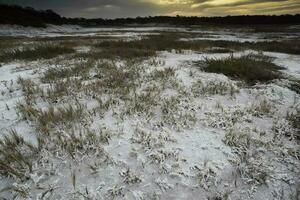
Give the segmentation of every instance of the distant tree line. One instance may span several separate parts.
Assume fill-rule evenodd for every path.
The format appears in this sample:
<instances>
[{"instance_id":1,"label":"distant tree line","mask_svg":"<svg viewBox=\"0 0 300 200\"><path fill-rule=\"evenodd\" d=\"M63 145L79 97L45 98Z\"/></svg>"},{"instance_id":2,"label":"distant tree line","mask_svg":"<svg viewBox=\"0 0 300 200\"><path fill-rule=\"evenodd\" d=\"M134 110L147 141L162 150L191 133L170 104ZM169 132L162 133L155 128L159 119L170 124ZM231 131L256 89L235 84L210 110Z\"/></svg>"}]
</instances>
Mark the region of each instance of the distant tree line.
<instances>
[{"instance_id":1,"label":"distant tree line","mask_svg":"<svg viewBox=\"0 0 300 200\"><path fill-rule=\"evenodd\" d=\"M63 24L63 18L52 10L42 10L38 11L33 8L29 7L24 8L20 6L12 5L0 5L0 24L14 24L26 26L43 27L47 26L45 25L48 24L55 24L59 25Z\"/></svg>"},{"instance_id":2,"label":"distant tree line","mask_svg":"<svg viewBox=\"0 0 300 200\"><path fill-rule=\"evenodd\" d=\"M300 24L300 14L290 15L245 15L235 16L213 17L197 17L177 16L173 17L169 16L163 16L127 18L107 19L95 18L97 19L75 18L67 18L63 17L51 10L36 10L30 7L23 7L15 5L6 5L0 4L0 24L15 24L25 26L42 27L46 27L46 24L56 24L54 25L71 24L85 26L116 26L132 24L138 24L142 25L151 24L159 24L182 25L206 25L204 24L240 25L279 24Z\"/></svg>"}]
</instances>

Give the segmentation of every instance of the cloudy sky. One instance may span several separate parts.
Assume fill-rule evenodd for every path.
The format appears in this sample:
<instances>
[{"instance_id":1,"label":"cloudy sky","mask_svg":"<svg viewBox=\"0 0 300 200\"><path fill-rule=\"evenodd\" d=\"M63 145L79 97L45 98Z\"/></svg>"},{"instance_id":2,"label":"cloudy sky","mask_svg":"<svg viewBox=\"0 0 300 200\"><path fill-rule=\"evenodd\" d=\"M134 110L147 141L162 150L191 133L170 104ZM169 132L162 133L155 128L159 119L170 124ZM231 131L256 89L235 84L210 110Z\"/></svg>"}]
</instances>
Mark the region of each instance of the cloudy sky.
<instances>
[{"instance_id":1,"label":"cloudy sky","mask_svg":"<svg viewBox=\"0 0 300 200\"><path fill-rule=\"evenodd\" d=\"M0 0L0 3L10 4L14 4L33 7L37 9L51 9L66 17L107 18L129 17L144 16L167 15L177 15L200 16L216 16L229 15L252 14L293 14L300 13L300 0Z\"/></svg>"}]
</instances>

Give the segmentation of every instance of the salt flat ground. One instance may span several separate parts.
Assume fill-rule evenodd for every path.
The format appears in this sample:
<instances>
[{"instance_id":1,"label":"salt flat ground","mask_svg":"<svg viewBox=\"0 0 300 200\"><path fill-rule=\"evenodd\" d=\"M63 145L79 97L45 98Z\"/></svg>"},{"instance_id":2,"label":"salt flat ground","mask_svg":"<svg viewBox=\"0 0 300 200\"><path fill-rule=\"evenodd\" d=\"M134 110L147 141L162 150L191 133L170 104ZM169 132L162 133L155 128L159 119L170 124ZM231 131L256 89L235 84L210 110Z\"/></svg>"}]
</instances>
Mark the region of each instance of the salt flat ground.
<instances>
[{"instance_id":1,"label":"salt flat ground","mask_svg":"<svg viewBox=\"0 0 300 200\"><path fill-rule=\"evenodd\" d=\"M299 27L290 27L286 30L255 31L250 28L157 28L153 27L125 28L97 28L91 29L74 26L50 26L46 29L37 29L12 26L1 26L0 37L0 108L1 112L0 127L0 196L4 199L259 199L299 199L300 175L299 148L300 84ZM232 69L225 71L225 66L242 68L246 65L258 69L267 68L266 76L260 77L264 71L257 73L251 69L237 73Z\"/></svg>"}]
</instances>

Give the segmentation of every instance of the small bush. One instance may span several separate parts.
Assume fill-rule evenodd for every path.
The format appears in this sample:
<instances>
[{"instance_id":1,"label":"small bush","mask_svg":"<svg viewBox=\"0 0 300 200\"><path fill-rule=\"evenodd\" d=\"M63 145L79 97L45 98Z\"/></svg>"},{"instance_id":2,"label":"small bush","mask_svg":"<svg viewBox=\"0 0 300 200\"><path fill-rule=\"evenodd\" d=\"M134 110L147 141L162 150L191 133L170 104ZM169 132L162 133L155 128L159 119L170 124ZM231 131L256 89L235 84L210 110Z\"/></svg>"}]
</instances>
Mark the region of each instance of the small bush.
<instances>
[{"instance_id":1,"label":"small bush","mask_svg":"<svg viewBox=\"0 0 300 200\"><path fill-rule=\"evenodd\" d=\"M257 82L266 82L270 81L274 79L281 78L282 76L279 70L283 68L273 63L270 58L262 55L257 54L249 54L239 57L235 57L231 56L226 58L216 59L206 59L205 64L202 64L202 69L207 72L217 73L221 73L227 76L237 79L242 80L251 85L255 84ZM201 63L197 62L199 66Z\"/></svg>"}]
</instances>

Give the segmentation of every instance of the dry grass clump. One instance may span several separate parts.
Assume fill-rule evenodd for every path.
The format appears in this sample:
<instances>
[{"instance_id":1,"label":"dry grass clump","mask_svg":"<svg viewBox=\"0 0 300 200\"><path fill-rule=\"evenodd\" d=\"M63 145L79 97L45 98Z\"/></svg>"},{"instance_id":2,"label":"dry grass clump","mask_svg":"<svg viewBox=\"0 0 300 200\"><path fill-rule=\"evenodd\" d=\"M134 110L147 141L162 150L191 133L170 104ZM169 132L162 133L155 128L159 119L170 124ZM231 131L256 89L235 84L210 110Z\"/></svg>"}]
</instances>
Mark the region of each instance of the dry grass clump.
<instances>
[{"instance_id":1,"label":"dry grass clump","mask_svg":"<svg viewBox=\"0 0 300 200\"><path fill-rule=\"evenodd\" d=\"M199 80L193 84L191 90L193 94L197 97L203 95L217 95L215 94L224 95L229 94L232 96L236 93L240 92L239 91L238 87L234 84L229 82L215 81L211 81L207 83L204 83L200 80Z\"/></svg>"},{"instance_id":2,"label":"dry grass clump","mask_svg":"<svg viewBox=\"0 0 300 200\"><path fill-rule=\"evenodd\" d=\"M154 79L155 80L164 82L168 80L170 78L175 77L175 70L171 68L166 68L162 70L158 70L156 69L150 74L150 78Z\"/></svg>"},{"instance_id":3,"label":"dry grass clump","mask_svg":"<svg viewBox=\"0 0 300 200\"><path fill-rule=\"evenodd\" d=\"M295 132L291 134L295 139L300 140L300 106L298 105L293 108L293 111L288 113L286 119L287 117L287 119L294 128L295 130Z\"/></svg>"},{"instance_id":4,"label":"dry grass clump","mask_svg":"<svg viewBox=\"0 0 300 200\"><path fill-rule=\"evenodd\" d=\"M248 110L238 105L230 107L224 108L220 105L216 105L222 109L218 110L214 110L205 113L207 121L208 121L207 125L211 127L216 128L227 130L228 130L236 125L235 124L243 122L251 121L251 116Z\"/></svg>"},{"instance_id":5,"label":"dry grass clump","mask_svg":"<svg viewBox=\"0 0 300 200\"><path fill-rule=\"evenodd\" d=\"M262 184L266 184L266 181L271 177L271 173L268 162L261 157L263 156L253 149L258 149L264 147L261 141L251 138L248 133L238 132L234 130L230 130L225 136L224 143L232 148L234 153L238 156L238 159L234 160L233 163L236 167L238 171L245 183L250 184L258 185ZM254 152L250 151L251 148Z\"/></svg>"},{"instance_id":6,"label":"dry grass clump","mask_svg":"<svg viewBox=\"0 0 300 200\"><path fill-rule=\"evenodd\" d=\"M106 87L108 87L112 89L124 89L130 87L133 82L138 75L138 74L131 70L130 67L126 63L126 67L122 69L122 67L118 67L118 66L112 63L111 64L107 63L103 63L98 69L98 71L97 75L95 75L96 78L100 78L102 83L98 83Z\"/></svg>"},{"instance_id":7,"label":"dry grass clump","mask_svg":"<svg viewBox=\"0 0 300 200\"><path fill-rule=\"evenodd\" d=\"M124 190L125 187L124 186L114 185L112 188L108 189L106 196L108 196L105 198L110 199L117 199L115 198L119 197L123 198L125 196L124 192L125 188Z\"/></svg>"},{"instance_id":8,"label":"dry grass clump","mask_svg":"<svg viewBox=\"0 0 300 200\"><path fill-rule=\"evenodd\" d=\"M164 139L167 140L166 138L165 138L161 135L159 135L151 131L138 127L137 127L134 132L134 134L131 139L132 142L135 143L140 144L142 149L153 149L158 148L164 146Z\"/></svg>"},{"instance_id":9,"label":"dry grass clump","mask_svg":"<svg viewBox=\"0 0 300 200\"><path fill-rule=\"evenodd\" d=\"M126 113L124 114L128 114L130 115L136 113L141 113L145 115L145 116L149 116L153 115L153 108L158 105L158 103L159 93L157 92L148 91L140 94L134 94L134 97L128 102L127 107L125 111Z\"/></svg>"},{"instance_id":10,"label":"dry grass clump","mask_svg":"<svg viewBox=\"0 0 300 200\"><path fill-rule=\"evenodd\" d=\"M25 141L22 137L17 134L15 130L11 130L8 135L4 135L0 142L0 173L5 176L10 176L21 179L25 178L29 172L32 172L33 160L34 155L37 154L37 148L31 144Z\"/></svg>"},{"instance_id":11,"label":"dry grass clump","mask_svg":"<svg viewBox=\"0 0 300 200\"><path fill-rule=\"evenodd\" d=\"M84 120L86 115L85 108L80 104L72 105L70 104L63 107L56 107L50 106L47 110L37 109L31 106L23 105L19 103L17 107L18 112L21 113L24 118L34 123L38 132L36 134L39 145L39 149L46 149L51 153L59 152L62 153L67 153L72 159L77 160L76 156L86 154L96 154L102 155L103 151L101 144L109 142L111 135L112 134L102 129L99 133L92 131L89 128L83 127L88 123ZM84 125L80 126L82 122Z\"/></svg>"},{"instance_id":12,"label":"dry grass clump","mask_svg":"<svg viewBox=\"0 0 300 200\"><path fill-rule=\"evenodd\" d=\"M37 100L38 96L42 94L43 92L36 83L29 79L24 79L20 77L19 77L17 81L17 82L21 87L23 93L25 97L25 101L27 105L32 105L36 103L36 98Z\"/></svg>"},{"instance_id":13,"label":"dry grass clump","mask_svg":"<svg viewBox=\"0 0 300 200\"><path fill-rule=\"evenodd\" d=\"M289 86L288 86L290 90L294 91L299 94L300 94L300 80L292 80Z\"/></svg>"},{"instance_id":14,"label":"dry grass clump","mask_svg":"<svg viewBox=\"0 0 300 200\"><path fill-rule=\"evenodd\" d=\"M215 183L216 171L215 167L212 167L211 163L206 160L205 160L203 164L201 165L197 165L192 168L196 171L196 173L195 177L200 186L206 190L209 190L210 187L214 186Z\"/></svg>"},{"instance_id":15,"label":"dry grass clump","mask_svg":"<svg viewBox=\"0 0 300 200\"><path fill-rule=\"evenodd\" d=\"M58 80L67 78L72 77L80 77L85 78L89 75L89 71L94 67L95 67L95 62L92 60L88 60L86 61L81 61L80 63L76 63L73 67L68 66L66 67L56 67L50 68L45 71L41 80L44 83L52 83L57 81Z\"/></svg>"},{"instance_id":16,"label":"dry grass clump","mask_svg":"<svg viewBox=\"0 0 300 200\"><path fill-rule=\"evenodd\" d=\"M123 182L127 184L134 184L142 182L143 181L128 168L127 170L120 173L120 176L123 177Z\"/></svg>"},{"instance_id":17,"label":"dry grass clump","mask_svg":"<svg viewBox=\"0 0 300 200\"><path fill-rule=\"evenodd\" d=\"M63 107L54 108L53 106L50 106L47 110L37 109L31 106L25 105L24 105L20 103L16 106L17 111L22 115L24 119L32 121L36 123L37 125L37 129L40 131L45 131L47 132L52 128L63 125L68 127L73 122L82 120L84 116L84 108L82 105L78 104L74 106L70 104Z\"/></svg>"},{"instance_id":18,"label":"dry grass clump","mask_svg":"<svg viewBox=\"0 0 300 200\"><path fill-rule=\"evenodd\" d=\"M66 46L61 46L55 45L48 43L44 44L40 44L36 45L33 47L25 47L21 49L17 49L9 50L5 51L0 54L0 61L2 62L6 62L16 60L21 60L32 61L40 59L49 59L64 54L74 53L75 51L74 49Z\"/></svg>"},{"instance_id":19,"label":"dry grass clump","mask_svg":"<svg viewBox=\"0 0 300 200\"><path fill-rule=\"evenodd\" d=\"M65 96L69 96L70 94L70 89L69 81L58 81L57 83L51 84L50 88L46 88L48 89L44 92L42 97L43 99L44 100L50 103L56 103Z\"/></svg>"},{"instance_id":20,"label":"dry grass clump","mask_svg":"<svg viewBox=\"0 0 300 200\"><path fill-rule=\"evenodd\" d=\"M161 91L168 88L169 89L179 89L180 87L180 83L176 78L176 76L175 69L170 68L168 67L169 68L159 69L155 69L150 73L146 76L147 83L151 83L152 84L151 88L150 86L146 89L149 91L153 91L151 92L158 91L156 92Z\"/></svg>"},{"instance_id":21,"label":"dry grass clump","mask_svg":"<svg viewBox=\"0 0 300 200\"><path fill-rule=\"evenodd\" d=\"M274 79L282 78L282 74L278 71L284 68L273 63L269 57L263 55L257 54L248 54L240 57L236 57L232 56L226 58L214 59L206 59L205 63L200 62L196 62L196 65L200 66L204 71L208 72L217 73L221 73L225 75L236 79L245 81L248 85L253 85L258 82L268 82Z\"/></svg>"},{"instance_id":22,"label":"dry grass clump","mask_svg":"<svg viewBox=\"0 0 300 200\"><path fill-rule=\"evenodd\" d=\"M75 93L82 91L82 80L78 78L68 78L64 80L59 80L54 83L51 83L51 87L46 91L46 96L45 94L46 100L56 100L60 97L61 98L65 96L70 96L68 97L74 98Z\"/></svg>"},{"instance_id":23,"label":"dry grass clump","mask_svg":"<svg viewBox=\"0 0 300 200\"><path fill-rule=\"evenodd\" d=\"M32 189L28 187L24 187L24 183L28 184L27 180L34 181L31 175L35 172L41 173L45 176L50 176L55 174L55 169L56 163L50 162L51 158L57 159L62 154L64 158L64 162L68 162L70 159L74 162L82 162L83 158L87 158L93 155L93 159L97 158L97 161L103 164L107 162L109 158L106 154L102 146L103 142L108 142L109 138L105 132L97 133L91 131L87 129L83 129L77 130L73 129L68 131L60 130L62 131L52 132L52 134L37 134L38 147L36 147L27 142L13 131L8 135L3 137L0 141L0 174L3 176L8 176L14 178L15 180L14 184L1 190L0 193L6 193L13 194L15 198L18 197L27 199L31 195ZM52 192L52 186L48 186L51 188L43 194L43 196L48 192Z\"/></svg>"},{"instance_id":24,"label":"dry grass clump","mask_svg":"<svg viewBox=\"0 0 300 200\"><path fill-rule=\"evenodd\" d=\"M266 98L261 98L263 99L257 99L258 101L252 103L250 107L247 108L247 112L252 115L256 117L271 116L273 115L276 110L276 107L274 103Z\"/></svg>"},{"instance_id":25,"label":"dry grass clump","mask_svg":"<svg viewBox=\"0 0 300 200\"><path fill-rule=\"evenodd\" d=\"M281 176L278 172L274 171L274 166L281 164L286 165L286 160L294 158L298 159L297 147L291 148L287 140L285 133L290 132L289 125L284 122L286 121L282 119L280 123L276 123L272 130L274 134L274 137L266 140L265 135L255 129L251 130L247 128L242 129L240 128L235 128L231 129L227 132L223 141L226 145L230 146L235 156L231 161L236 168L238 172L245 184L249 185L256 186L264 184L268 184L275 180L280 180L290 184L294 181L293 177L286 178ZM278 159L274 159L270 156L277 156Z\"/></svg>"},{"instance_id":26,"label":"dry grass clump","mask_svg":"<svg viewBox=\"0 0 300 200\"><path fill-rule=\"evenodd\" d=\"M59 132L53 133L51 140L52 140L52 144L48 144L47 146L54 151L66 152L72 159L76 160L81 159L81 155L95 155L99 158L105 154L103 147L103 143L108 142L111 136L104 133L106 132L96 133L88 129L80 129L79 131L71 130L64 132ZM44 143L47 143L49 139L44 141ZM40 139L43 140L43 138Z\"/></svg>"},{"instance_id":27,"label":"dry grass clump","mask_svg":"<svg viewBox=\"0 0 300 200\"><path fill-rule=\"evenodd\" d=\"M129 61L123 64L125 65L119 66L114 62L103 61L97 64L94 70L94 76L93 74L94 81L89 84L85 86L84 90L88 93L101 94L99 93L113 95L117 97L125 98L126 95L135 88L136 82L139 78L140 75L138 63L133 62Z\"/></svg>"},{"instance_id":28,"label":"dry grass clump","mask_svg":"<svg viewBox=\"0 0 300 200\"><path fill-rule=\"evenodd\" d=\"M74 98L73 94L81 90L82 88L81 80L80 79L72 78L66 78L65 80L59 79L55 81L55 82L49 79L44 81L46 82L49 81L50 83L47 87L39 86L34 82L32 80L24 79L19 79L18 82L21 86L25 99L26 105L32 105L36 104L38 98L50 103L57 103L65 97L70 99Z\"/></svg>"},{"instance_id":29,"label":"dry grass clump","mask_svg":"<svg viewBox=\"0 0 300 200\"><path fill-rule=\"evenodd\" d=\"M180 130L183 128L188 128L192 127L196 124L197 120L195 109L190 105L186 103L189 100L184 100L184 98L177 96L164 100L163 101L161 105L162 117L161 125L169 125L176 130Z\"/></svg>"}]
</instances>

